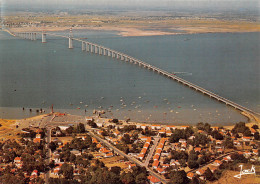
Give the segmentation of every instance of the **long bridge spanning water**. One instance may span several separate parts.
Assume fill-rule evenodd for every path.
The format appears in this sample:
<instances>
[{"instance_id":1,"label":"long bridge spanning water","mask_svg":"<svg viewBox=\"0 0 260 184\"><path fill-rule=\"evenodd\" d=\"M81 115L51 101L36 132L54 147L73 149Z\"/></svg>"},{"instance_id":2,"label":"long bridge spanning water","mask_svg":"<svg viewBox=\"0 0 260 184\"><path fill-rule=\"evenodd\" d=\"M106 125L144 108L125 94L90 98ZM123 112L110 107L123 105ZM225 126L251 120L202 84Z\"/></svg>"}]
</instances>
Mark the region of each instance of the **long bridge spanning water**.
<instances>
[{"instance_id":1,"label":"long bridge spanning water","mask_svg":"<svg viewBox=\"0 0 260 184\"><path fill-rule=\"evenodd\" d=\"M69 49L73 49L73 41L76 41L81 42L82 46L82 51L86 51L88 52L97 54L111 57L116 59L135 64L158 73L159 74L163 75L168 78L176 81L206 95L234 108L240 111L248 113L258 118L260 117L260 114L256 112L225 98L218 95L199 86L185 80L175 75L150 64L123 53L109 48L104 46L89 42L85 40L74 38L70 35L71 36L58 35L53 33L41 32L43 33L37 32L15 33L10 33L12 32L8 31L11 35L20 37L24 39L35 40L37 40L37 34L41 34L42 43L47 43L47 38L46 40L47 35L58 37L60 37L68 39L68 47Z\"/></svg>"}]
</instances>

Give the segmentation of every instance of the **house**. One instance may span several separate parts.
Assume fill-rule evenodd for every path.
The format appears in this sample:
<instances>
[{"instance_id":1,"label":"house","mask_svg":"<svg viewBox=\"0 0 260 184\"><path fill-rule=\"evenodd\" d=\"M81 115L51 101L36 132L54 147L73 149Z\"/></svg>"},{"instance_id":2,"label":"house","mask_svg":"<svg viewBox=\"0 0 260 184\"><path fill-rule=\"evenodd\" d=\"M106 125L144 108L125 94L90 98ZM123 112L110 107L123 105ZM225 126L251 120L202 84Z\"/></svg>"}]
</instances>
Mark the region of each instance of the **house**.
<instances>
[{"instance_id":1,"label":"house","mask_svg":"<svg viewBox=\"0 0 260 184\"><path fill-rule=\"evenodd\" d=\"M201 150L201 148L199 147L197 147L195 148L194 149L195 152L200 152Z\"/></svg>"},{"instance_id":2,"label":"house","mask_svg":"<svg viewBox=\"0 0 260 184\"><path fill-rule=\"evenodd\" d=\"M200 175L200 176L204 174L205 172L205 170L201 169L200 169L196 171L196 174Z\"/></svg>"},{"instance_id":3,"label":"house","mask_svg":"<svg viewBox=\"0 0 260 184\"><path fill-rule=\"evenodd\" d=\"M217 149L217 153L224 153L224 150L220 148L221 149Z\"/></svg>"},{"instance_id":4,"label":"house","mask_svg":"<svg viewBox=\"0 0 260 184\"><path fill-rule=\"evenodd\" d=\"M35 143L40 143L41 141L41 139L39 138L34 138L33 141Z\"/></svg>"},{"instance_id":5,"label":"house","mask_svg":"<svg viewBox=\"0 0 260 184\"><path fill-rule=\"evenodd\" d=\"M246 141L251 141L251 137L242 137L242 140L248 142Z\"/></svg>"},{"instance_id":6,"label":"house","mask_svg":"<svg viewBox=\"0 0 260 184\"><path fill-rule=\"evenodd\" d=\"M136 167L136 164L134 164L130 163L128 167L130 170L132 167Z\"/></svg>"},{"instance_id":7,"label":"house","mask_svg":"<svg viewBox=\"0 0 260 184\"><path fill-rule=\"evenodd\" d=\"M139 154L138 157L140 160L143 160L144 156L144 154Z\"/></svg>"},{"instance_id":8,"label":"house","mask_svg":"<svg viewBox=\"0 0 260 184\"><path fill-rule=\"evenodd\" d=\"M172 134L171 130L166 130L166 136L171 136Z\"/></svg>"},{"instance_id":9,"label":"house","mask_svg":"<svg viewBox=\"0 0 260 184\"><path fill-rule=\"evenodd\" d=\"M121 133L120 132L116 130L116 131L113 132L114 135L117 136Z\"/></svg>"},{"instance_id":10,"label":"house","mask_svg":"<svg viewBox=\"0 0 260 184\"><path fill-rule=\"evenodd\" d=\"M149 142L146 142L143 147L144 148L148 149L148 148L150 144Z\"/></svg>"},{"instance_id":11,"label":"house","mask_svg":"<svg viewBox=\"0 0 260 184\"><path fill-rule=\"evenodd\" d=\"M161 129L161 125L153 125L150 127L154 130L158 130Z\"/></svg>"},{"instance_id":12,"label":"house","mask_svg":"<svg viewBox=\"0 0 260 184\"><path fill-rule=\"evenodd\" d=\"M217 169L218 171L218 167L211 167L208 169L210 169L213 174Z\"/></svg>"},{"instance_id":13,"label":"house","mask_svg":"<svg viewBox=\"0 0 260 184\"><path fill-rule=\"evenodd\" d=\"M241 146L241 143L239 141L235 140L233 142L234 146Z\"/></svg>"},{"instance_id":14,"label":"house","mask_svg":"<svg viewBox=\"0 0 260 184\"><path fill-rule=\"evenodd\" d=\"M223 163L219 160L215 160L212 165L217 166L219 166Z\"/></svg>"},{"instance_id":15,"label":"house","mask_svg":"<svg viewBox=\"0 0 260 184\"><path fill-rule=\"evenodd\" d=\"M243 155L246 157L244 158L249 158L251 156L251 152L247 151L245 151Z\"/></svg>"},{"instance_id":16,"label":"house","mask_svg":"<svg viewBox=\"0 0 260 184\"><path fill-rule=\"evenodd\" d=\"M166 173L164 168L158 167L160 168L156 167L158 168L156 169L159 174L165 174Z\"/></svg>"},{"instance_id":17,"label":"house","mask_svg":"<svg viewBox=\"0 0 260 184\"><path fill-rule=\"evenodd\" d=\"M157 169L160 163L158 160L154 160L153 164L152 165L153 168L156 169Z\"/></svg>"},{"instance_id":18,"label":"house","mask_svg":"<svg viewBox=\"0 0 260 184\"><path fill-rule=\"evenodd\" d=\"M162 129L160 130L159 131L160 136L161 134L165 134L166 133L165 129Z\"/></svg>"},{"instance_id":19,"label":"house","mask_svg":"<svg viewBox=\"0 0 260 184\"><path fill-rule=\"evenodd\" d=\"M177 128L173 125L167 125L166 128L166 130L170 130L173 129L173 130Z\"/></svg>"},{"instance_id":20,"label":"house","mask_svg":"<svg viewBox=\"0 0 260 184\"><path fill-rule=\"evenodd\" d=\"M258 155L258 150L257 149L253 149L253 153L254 155Z\"/></svg>"},{"instance_id":21,"label":"house","mask_svg":"<svg viewBox=\"0 0 260 184\"><path fill-rule=\"evenodd\" d=\"M31 174L31 176L36 176L37 178L38 174L38 170L34 170Z\"/></svg>"},{"instance_id":22,"label":"house","mask_svg":"<svg viewBox=\"0 0 260 184\"><path fill-rule=\"evenodd\" d=\"M252 128L250 128L251 133L254 135L256 132L256 130Z\"/></svg>"},{"instance_id":23,"label":"house","mask_svg":"<svg viewBox=\"0 0 260 184\"><path fill-rule=\"evenodd\" d=\"M160 157L160 154L156 154L156 156L155 154L153 158L154 162L156 159L158 161Z\"/></svg>"},{"instance_id":24,"label":"house","mask_svg":"<svg viewBox=\"0 0 260 184\"><path fill-rule=\"evenodd\" d=\"M55 167L53 171L53 174L57 176L59 175L59 171L61 168L60 164L59 166Z\"/></svg>"},{"instance_id":25,"label":"house","mask_svg":"<svg viewBox=\"0 0 260 184\"><path fill-rule=\"evenodd\" d=\"M107 158L113 157L113 153L111 152L107 153L106 153L104 157Z\"/></svg>"},{"instance_id":26,"label":"house","mask_svg":"<svg viewBox=\"0 0 260 184\"><path fill-rule=\"evenodd\" d=\"M179 143L186 143L186 140L184 139L179 139Z\"/></svg>"},{"instance_id":27,"label":"house","mask_svg":"<svg viewBox=\"0 0 260 184\"><path fill-rule=\"evenodd\" d=\"M97 127L103 127L103 122L96 122Z\"/></svg>"},{"instance_id":28,"label":"house","mask_svg":"<svg viewBox=\"0 0 260 184\"><path fill-rule=\"evenodd\" d=\"M14 161L15 165L17 162L17 164L21 163L21 157L15 157Z\"/></svg>"},{"instance_id":29,"label":"house","mask_svg":"<svg viewBox=\"0 0 260 184\"><path fill-rule=\"evenodd\" d=\"M189 179L193 179L195 175L194 173L190 172L188 174L187 172L187 176Z\"/></svg>"},{"instance_id":30,"label":"house","mask_svg":"<svg viewBox=\"0 0 260 184\"><path fill-rule=\"evenodd\" d=\"M161 180L154 176L150 175L149 177L148 175L148 179L150 182L150 184L161 184Z\"/></svg>"}]
</instances>

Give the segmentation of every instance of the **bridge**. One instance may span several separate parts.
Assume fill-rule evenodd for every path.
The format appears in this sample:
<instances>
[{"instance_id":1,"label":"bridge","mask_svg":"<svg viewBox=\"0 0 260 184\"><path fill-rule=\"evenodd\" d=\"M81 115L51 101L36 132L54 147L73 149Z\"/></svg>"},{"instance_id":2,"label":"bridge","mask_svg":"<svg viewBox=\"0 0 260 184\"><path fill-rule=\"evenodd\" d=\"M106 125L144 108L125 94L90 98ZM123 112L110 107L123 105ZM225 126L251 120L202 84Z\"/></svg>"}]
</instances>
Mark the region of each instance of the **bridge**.
<instances>
[{"instance_id":1,"label":"bridge","mask_svg":"<svg viewBox=\"0 0 260 184\"><path fill-rule=\"evenodd\" d=\"M197 85L187 81L175 75L157 67L145 62L128 55L118 51L93 43L90 42L85 40L74 38L73 38L71 34L69 36L65 36L52 33L42 32L43 33L37 32L14 33L12 33L8 31L11 35L20 37L24 39L32 40L33 41L37 40L37 34L41 34L42 43L47 43L47 38L46 40L47 35L58 37L60 37L68 39L68 47L69 49L73 49L73 41L76 41L81 42L82 46L82 51L84 51L97 54L111 57L120 60L131 63L155 72L164 76L168 78L176 81L186 86L212 98L216 100L234 108L237 110L248 113L249 114L256 118L260 118L260 114L248 108L238 104L219 95L203 88Z\"/></svg>"}]
</instances>

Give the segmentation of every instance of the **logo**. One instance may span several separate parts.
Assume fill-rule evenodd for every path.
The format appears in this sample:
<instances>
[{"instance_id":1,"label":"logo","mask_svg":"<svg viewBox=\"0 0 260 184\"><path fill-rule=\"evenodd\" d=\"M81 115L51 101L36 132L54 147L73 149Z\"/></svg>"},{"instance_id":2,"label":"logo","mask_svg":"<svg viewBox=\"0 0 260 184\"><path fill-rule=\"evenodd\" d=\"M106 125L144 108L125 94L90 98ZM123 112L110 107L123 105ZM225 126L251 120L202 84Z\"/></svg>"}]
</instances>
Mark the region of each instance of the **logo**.
<instances>
[{"instance_id":1,"label":"logo","mask_svg":"<svg viewBox=\"0 0 260 184\"><path fill-rule=\"evenodd\" d=\"M256 174L255 167L256 166L252 165L251 169L244 170L242 169L243 165L239 165L239 166L241 169L240 174L233 176L240 179L242 175L253 174L255 175Z\"/></svg>"}]
</instances>

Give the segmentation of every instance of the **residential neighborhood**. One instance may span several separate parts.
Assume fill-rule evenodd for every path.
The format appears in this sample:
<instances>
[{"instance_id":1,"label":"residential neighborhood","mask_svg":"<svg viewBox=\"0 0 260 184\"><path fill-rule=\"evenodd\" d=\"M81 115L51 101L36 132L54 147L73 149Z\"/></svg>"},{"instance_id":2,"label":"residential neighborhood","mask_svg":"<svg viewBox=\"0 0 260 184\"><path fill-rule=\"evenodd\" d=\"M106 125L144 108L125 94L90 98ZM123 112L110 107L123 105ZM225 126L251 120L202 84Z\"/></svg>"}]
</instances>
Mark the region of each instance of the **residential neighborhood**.
<instances>
[{"instance_id":1,"label":"residential neighborhood","mask_svg":"<svg viewBox=\"0 0 260 184\"><path fill-rule=\"evenodd\" d=\"M24 128L19 134L19 140L6 140L1 142L0 161L1 182L12 181L12 183L44 183L47 181L50 183L63 183L67 181L71 183L102 183L101 175L106 177L106 183L157 183L205 183L215 181L221 178L223 171L228 170L234 170L238 169L238 164L242 164L250 163L255 165L259 165L259 129L257 125L249 127L243 122L237 123L234 127L230 129L222 127L212 127L207 123L199 123L195 126L152 125L126 122L115 119L104 121L101 117L96 124L94 119L89 119L84 122L57 126L52 125L50 135L48 135L48 127L44 128L30 127L32 128Z\"/></svg>"}]
</instances>

